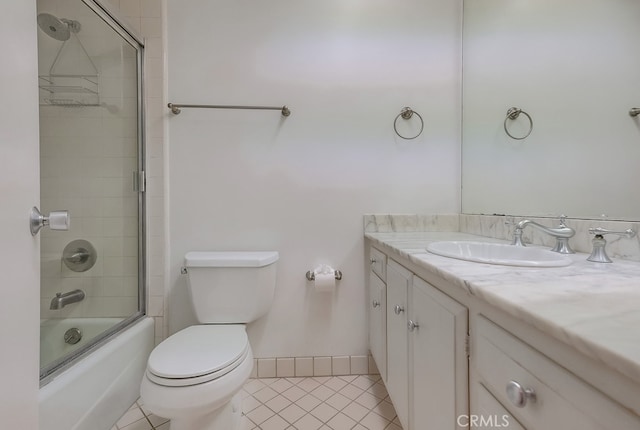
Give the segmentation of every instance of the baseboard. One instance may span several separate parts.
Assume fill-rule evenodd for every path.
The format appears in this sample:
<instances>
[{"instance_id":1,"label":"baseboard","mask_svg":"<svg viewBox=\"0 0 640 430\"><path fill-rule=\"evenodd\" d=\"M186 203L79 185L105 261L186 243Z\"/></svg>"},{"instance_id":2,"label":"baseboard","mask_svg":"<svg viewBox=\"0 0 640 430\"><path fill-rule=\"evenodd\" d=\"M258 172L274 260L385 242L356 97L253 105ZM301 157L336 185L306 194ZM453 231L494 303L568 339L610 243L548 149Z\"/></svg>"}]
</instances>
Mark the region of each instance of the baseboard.
<instances>
[{"instance_id":1,"label":"baseboard","mask_svg":"<svg viewBox=\"0 0 640 430\"><path fill-rule=\"evenodd\" d=\"M328 376L378 374L379 372L374 361L371 356L361 355L363 356L326 356L304 357L288 357L262 358L254 359L254 367L250 378L298 377Z\"/></svg>"}]
</instances>

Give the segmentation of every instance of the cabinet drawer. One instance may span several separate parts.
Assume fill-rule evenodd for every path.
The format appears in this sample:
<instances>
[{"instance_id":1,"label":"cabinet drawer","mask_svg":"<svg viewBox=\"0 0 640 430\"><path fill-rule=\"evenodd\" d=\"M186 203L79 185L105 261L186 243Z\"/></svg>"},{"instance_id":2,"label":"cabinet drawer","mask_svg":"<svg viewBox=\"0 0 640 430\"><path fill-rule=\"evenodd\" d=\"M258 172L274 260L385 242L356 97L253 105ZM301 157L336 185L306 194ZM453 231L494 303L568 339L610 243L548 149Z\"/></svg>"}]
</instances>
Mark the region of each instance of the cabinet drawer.
<instances>
[{"instance_id":1,"label":"cabinet drawer","mask_svg":"<svg viewBox=\"0 0 640 430\"><path fill-rule=\"evenodd\" d=\"M526 430L487 390L482 384L476 384L471 390L471 400L472 414L465 416L458 416L458 425L463 425L468 422L470 428L505 428L509 430Z\"/></svg>"},{"instance_id":2,"label":"cabinet drawer","mask_svg":"<svg viewBox=\"0 0 640 430\"><path fill-rule=\"evenodd\" d=\"M479 380L512 415L529 430L540 429L578 429L582 430L627 429L640 428L640 418L629 411L548 358L485 318L478 317L477 331L473 334L474 349L472 353L472 359L479 376ZM513 380L525 389L531 389L535 394L535 399L529 399L523 407L516 406L507 396L506 389Z\"/></svg>"},{"instance_id":3,"label":"cabinet drawer","mask_svg":"<svg viewBox=\"0 0 640 430\"><path fill-rule=\"evenodd\" d=\"M371 246L369 255L370 259L371 270L379 276L381 280L386 281L386 255L380 251L372 247Z\"/></svg>"}]
</instances>

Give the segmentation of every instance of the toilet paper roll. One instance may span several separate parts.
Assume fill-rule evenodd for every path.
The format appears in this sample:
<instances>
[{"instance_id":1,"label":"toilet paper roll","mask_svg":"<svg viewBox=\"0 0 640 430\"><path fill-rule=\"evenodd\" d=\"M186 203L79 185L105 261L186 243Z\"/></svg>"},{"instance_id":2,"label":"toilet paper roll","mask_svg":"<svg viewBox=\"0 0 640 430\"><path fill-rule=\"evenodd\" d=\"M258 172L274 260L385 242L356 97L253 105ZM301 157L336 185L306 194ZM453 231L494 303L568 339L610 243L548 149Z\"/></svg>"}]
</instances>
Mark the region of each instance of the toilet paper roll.
<instances>
[{"instance_id":1,"label":"toilet paper roll","mask_svg":"<svg viewBox=\"0 0 640 430\"><path fill-rule=\"evenodd\" d=\"M333 273L315 273L314 288L316 292L333 292L335 288L336 284L335 274Z\"/></svg>"}]
</instances>

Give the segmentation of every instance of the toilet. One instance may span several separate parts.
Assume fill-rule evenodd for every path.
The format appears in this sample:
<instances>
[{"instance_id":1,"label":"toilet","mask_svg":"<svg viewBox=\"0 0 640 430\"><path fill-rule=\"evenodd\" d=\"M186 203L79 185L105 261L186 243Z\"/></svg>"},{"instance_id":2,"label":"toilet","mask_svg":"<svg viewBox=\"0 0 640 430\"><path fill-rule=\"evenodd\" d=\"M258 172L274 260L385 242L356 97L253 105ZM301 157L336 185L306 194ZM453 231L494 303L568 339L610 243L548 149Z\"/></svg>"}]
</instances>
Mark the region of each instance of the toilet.
<instances>
[{"instance_id":1,"label":"toilet","mask_svg":"<svg viewBox=\"0 0 640 430\"><path fill-rule=\"evenodd\" d=\"M199 324L182 330L170 336L156 347L149 356L147 367L141 386L141 397L146 409L154 414L171 420L170 430L236 430L240 427L241 409L240 390L249 377L253 367L253 356L245 328L246 324L263 316L270 308L275 292L277 251L262 252L188 252L185 256L185 264L191 301Z\"/></svg>"}]
</instances>

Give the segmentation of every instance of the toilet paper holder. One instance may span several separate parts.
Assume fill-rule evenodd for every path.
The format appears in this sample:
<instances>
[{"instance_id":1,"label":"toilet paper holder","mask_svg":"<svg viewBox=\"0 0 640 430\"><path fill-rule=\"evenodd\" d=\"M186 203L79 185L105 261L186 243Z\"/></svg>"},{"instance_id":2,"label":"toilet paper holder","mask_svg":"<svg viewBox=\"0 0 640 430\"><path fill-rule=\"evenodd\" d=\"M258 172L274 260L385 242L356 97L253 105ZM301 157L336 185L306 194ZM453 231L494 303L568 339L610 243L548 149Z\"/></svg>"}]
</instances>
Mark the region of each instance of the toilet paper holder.
<instances>
[{"instance_id":1,"label":"toilet paper holder","mask_svg":"<svg viewBox=\"0 0 640 430\"><path fill-rule=\"evenodd\" d=\"M314 281L315 279L315 272L313 271L307 271L305 276L308 281ZM339 270L334 270L335 279L337 280L341 280L343 275L342 276L342 272Z\"/></svg>"}]
</instances>

